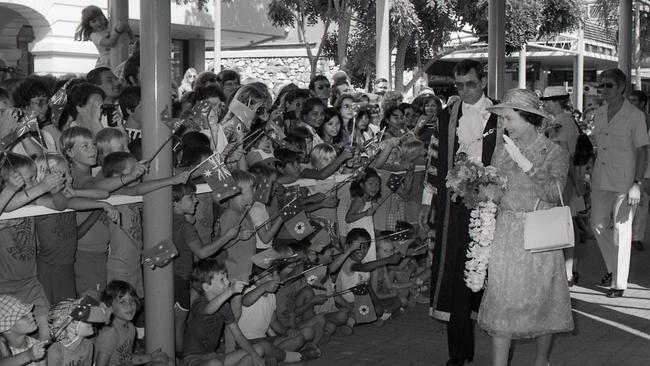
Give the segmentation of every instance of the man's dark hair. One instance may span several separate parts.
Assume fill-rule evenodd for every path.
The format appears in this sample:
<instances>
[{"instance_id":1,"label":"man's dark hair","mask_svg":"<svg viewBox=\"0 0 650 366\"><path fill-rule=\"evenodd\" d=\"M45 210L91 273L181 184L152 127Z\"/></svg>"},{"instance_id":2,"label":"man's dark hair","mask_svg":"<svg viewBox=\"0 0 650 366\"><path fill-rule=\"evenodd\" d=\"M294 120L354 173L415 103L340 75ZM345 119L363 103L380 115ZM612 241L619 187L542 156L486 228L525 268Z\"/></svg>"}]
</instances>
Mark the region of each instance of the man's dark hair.
<instances>
[{"instance_id":1,"label":"man's dark hair","mask_svg":"<svg viewBox=\"0 0 650 366\"><path fill-rule=\"evenodd\" d=\"M134 110L141 100L141 90L140 86L128 86L122 90L119 96L119 103L124 119L127 119L129 116L129 110Z\"/></svg>"},{"instance_id":2,"label":"man's dark hair","mask_svg":"<svg viewBox=\"0 0 650 366\"><path fill-rule=\"evenodd\" d=\"M647 105L648 97L646 93L640 90L634 90L630 92L630 96L634 96L638 98L641 103L645 106Z\"/></svg>"},{"instance_id":3,"label":"man's dark hair","mask_svg":"<svg viewBox=\"0 0 650 366\"><path fill-rule=\"evenodd\" d=\"M88 73L86 77L87 81L96 85L101 85L101 75L104 71L108 71L112 73L111 69L107 67L99 67L94 69L89 72Z\"/></svg>"},{"instance_id":4,"label":"man's dark hair","mask_svg":"<svg viewBox=\"0 0 650 366\"><path fill-rule=\"evenodd\" d=\"M315 87L315 83L319 81L327 81L329 84L329 80L326 76L322 75L316 75L311 79L309 84L308 89L313 91Z\"/></svg>"},{"instance_id":5,"label":"man's dark hair","mask_svg":"<svg viewBox=\"0 0 650 366\"><path fill-rule=\"evenodd\" d=\"M483 64L478 61L470 59L464 59L458 63L454 66L453 71L454 75L466 75L474 70L479 80L483 79L486 75Z\"/></svg>"}]
</instances>

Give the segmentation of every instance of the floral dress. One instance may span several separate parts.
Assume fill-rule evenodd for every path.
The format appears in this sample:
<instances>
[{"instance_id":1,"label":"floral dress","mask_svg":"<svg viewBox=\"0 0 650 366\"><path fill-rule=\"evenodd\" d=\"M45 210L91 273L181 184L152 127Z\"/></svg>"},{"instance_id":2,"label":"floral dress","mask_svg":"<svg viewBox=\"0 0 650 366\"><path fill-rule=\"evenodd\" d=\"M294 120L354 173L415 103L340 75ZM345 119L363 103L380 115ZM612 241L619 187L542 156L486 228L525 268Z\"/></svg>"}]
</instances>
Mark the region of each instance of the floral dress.
<instances>
[{"instance_id":1,"label":"floral dress","mask_svg":"<svg viewBox=\"0 0 650 366\"><path fill-rule=\"evenodd\" d=\"M562 250L533 253L524 250L524 227L525 213L533 210L537 200L541 200L538 209L546 209L554 206L560 201L556 181L563 187L566 181L569 164L568 154L564 149L541 134L534 142L522 150L523 155L533 163L533 168L525 174L502 147L496 153L495 165L501 174L507 177L507 187L505 195L501 200L497 214L495 234L491 249L488 270L488 280L479 311L478 324L492 336L510 336L515 339L536 337L547 334L571 331L573 327L570 299Z\"/></svg>"}]
</instances>

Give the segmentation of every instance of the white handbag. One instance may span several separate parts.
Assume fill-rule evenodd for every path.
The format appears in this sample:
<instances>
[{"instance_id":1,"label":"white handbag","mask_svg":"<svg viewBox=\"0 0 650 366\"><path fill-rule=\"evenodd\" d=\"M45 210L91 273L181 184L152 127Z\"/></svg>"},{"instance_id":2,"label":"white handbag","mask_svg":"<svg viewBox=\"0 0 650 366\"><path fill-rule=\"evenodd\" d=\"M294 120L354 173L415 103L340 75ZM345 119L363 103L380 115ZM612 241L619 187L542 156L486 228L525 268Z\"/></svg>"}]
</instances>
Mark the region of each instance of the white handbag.
<instances>
[{"instance_id":1,"label":"white handbag","mask_svg":"<svg viewBox=\"0 0 650 366\"><path fill-rule=\"evenodd\" d=\"M526 213L525 217L524 234L524 248L529 251L534 253L568 248L574 246L574 234L573 223L570 208L564 204L559 182L555 181L560 195L560 199L562 206L543 210L537 210L540 200L537 200L534 211Z\"/></svg>"}]
</instances>

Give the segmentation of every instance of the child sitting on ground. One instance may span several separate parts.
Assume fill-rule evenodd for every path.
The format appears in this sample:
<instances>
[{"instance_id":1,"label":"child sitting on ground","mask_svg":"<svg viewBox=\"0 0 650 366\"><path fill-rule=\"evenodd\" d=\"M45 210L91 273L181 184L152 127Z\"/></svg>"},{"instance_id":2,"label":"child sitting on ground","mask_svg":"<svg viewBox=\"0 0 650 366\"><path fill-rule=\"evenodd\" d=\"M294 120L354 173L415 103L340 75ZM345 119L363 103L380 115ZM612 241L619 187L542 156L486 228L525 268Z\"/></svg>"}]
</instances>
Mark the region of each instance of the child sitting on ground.
<instances>
[{"instance_id":1,"label":"child sitting on ground","mask_svg":"<svg viewBox=\"0 0 650 366\"><path fill-rule=\"evenodd\" d=\"M112 320L110 324L101 329L95 341L95 366L119 365L128 364L139 365L154 362L161 362L167 364L169 360L167 354L159 349L149 354L134 354L133 349L136 331L132 321L140 306L140 302L135 290L131 285L123 281L115 280L108 283L102 295L102 302L112 311Z\"/></svg>"},{"instance_id":2,"label":"child sitting on ground","mask_svg":"<svg viewBox=\"0 0 650 366\"><path fill-rule=\"evenodd\" d=\"M184 338L184 353L183 366L244 365L264 365L263 355L264 347L260 344L252 346L241 332L230 305L229 299L236 294L240 294L246 284L241 281L230 281L224 264L217 259L203 259L196 264L191 275L191 282L193 289L197 291L200 296L191 306ZM225 326L232 333L236 341L243 349L225 353L219 350L220 336Z\"/></svg>"},{"instance_id":3,"label":"child sitting on ground","mask_svg":"<svg viewBox=\"0 0 650 366\"><path fill-rule=\"evenodd\" d=\"M94 329L92 323L94 321L101 322L109 319L90 319L91 308L90 305L82 304L82 299L76 300L68 299L59 302L52 306L48 315L48 319L54 343L48 348L47 355L47 359L48 365L58 365L93 366L93 343L87 339L94 334ZM80 309L84 312L83 320L78 319ZM107 312L102 315L109 315Z\"/></svg>"},{"instance_id":4,"label":"child sitting on ground","mask_svg":"<svg viewBox=\"0 0 650 366\"><path fill-rule=\"evenodd\" d=\"M40 341L27 335L36 331L38 327L35 321L32 311L34 305L24 303L11 295L0 295L0 363L4 365L19 366L46 366L45 358L46 350L49 340L44 340Z\"/></svg>"},{"instance_id":5,"label":"child sitting on ground","mask_svg":"<svg viewBox=\"0 0 650 366\"><path fill-rule=\"evenodd\" d=\"M388 257L363 263L362 261L367 254L371 238L366 230L359 228L355 228L349 232L346 239L347 247L344 252L332 261L328 266L331 273L338 273L336 287L338 291L343 291L364 283L369 285L370 279L370 273L389 264L397 264L402 257L398 254L394 254ZM370 295L374 304L376 313L381 314L381 318L380 322L387 319L400 308L399 301L393 301L389 304L385 304L377 299L371 286L370 289ZM351 312L355 314L354 299L354 294L347 292L336 298L337 305L347 309Z\"/></svg>"},{"instance_id":6,"label":"child sitting on ground","mask_svg":"<svg viewBox=\"0 0 650 366\"><path fill-rule=\"evenodd\" d=\"M321 351L312 343L308 343L302 351L298 352L305 344L305 337L299 332L293 335L278 336L271 326L276 322L276 300L275 293L280 283L280 278L277 272L273 271L256 280L256 284L249 287L242 298L242 314L238 322L244 336L254 344L266 339L270 343L263 343L272 346L265 350L265 355L274 357L278 361L290 363L318 358Z\"/></svg>"}]
</instances>

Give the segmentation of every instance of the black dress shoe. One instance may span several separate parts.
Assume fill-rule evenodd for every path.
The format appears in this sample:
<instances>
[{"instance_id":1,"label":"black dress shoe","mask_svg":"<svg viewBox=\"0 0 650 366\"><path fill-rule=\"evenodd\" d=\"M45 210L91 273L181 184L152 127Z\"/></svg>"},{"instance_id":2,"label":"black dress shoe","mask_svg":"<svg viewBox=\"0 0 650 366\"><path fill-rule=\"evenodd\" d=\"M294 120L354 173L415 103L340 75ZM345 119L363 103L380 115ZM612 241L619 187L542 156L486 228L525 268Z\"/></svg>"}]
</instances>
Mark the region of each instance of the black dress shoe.
<instances>
[{"instance_id":1,"label":"black dress shoe","mask_svg":"<svg viewBox=\"0 0 650 366\"><path fill-rule=\"evenodd\" d=\"M622 297L624 292L624 290L618 289L609 289L606 295L609 298L615 298Z\"/></svg>"},{"instance_id":2,"label":"black dress shoe","mask_svg":"<svg viewBox=\"0 0 650 366\"><path fill-rule=\"evenodd\" d=\"M643 251L644 250L644 246L642 242L640 241L632 241L632 247L639 251Z\"/></svg>"},{"instance_id":3,"label":"black dress shoe","mask_svg":"<svg viewBox=\"0 0 650 366\"><path fill-rule=\"evenodd\" d=\"M461 360L449 359L445 365L448 366L463 366L465 362L465 360L463 359Z\"/></svg>"},{"instance_id":4,"label":"black dress shoe","mask_svg":"<svg viewBox=\"0 0 650 366\"><path fill-rule=\"evenodd\" d=\"M604 277L600 280L601 285L605 285L606 286L611 285L612 279L612 274L611 272L607 272Z\"/></svg>"}]
</instances>

